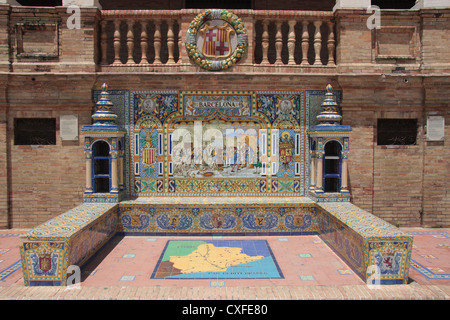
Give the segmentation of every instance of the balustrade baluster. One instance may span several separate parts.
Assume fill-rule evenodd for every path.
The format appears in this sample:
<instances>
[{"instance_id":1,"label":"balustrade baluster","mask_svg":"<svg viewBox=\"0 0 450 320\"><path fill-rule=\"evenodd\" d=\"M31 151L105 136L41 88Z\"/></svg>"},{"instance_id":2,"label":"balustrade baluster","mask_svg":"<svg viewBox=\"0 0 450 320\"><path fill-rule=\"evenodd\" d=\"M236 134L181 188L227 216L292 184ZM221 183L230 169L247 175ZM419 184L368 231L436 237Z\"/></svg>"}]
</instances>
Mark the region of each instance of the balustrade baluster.
<instances>
[{"instance_id":1,"label":"balustrade baluster","mask_svg":"<svg viewBox=\"0 0 450 320\"><path fill-rule=\"evenodd\" d=\"M142 29L141 32L141 49L142 53L141 64L148 64L147 52L148 46L148 39L147 28L148 22L146 21L142 21L141 24Z\"/></svg>"},{"instance_id":2,"label":"balustrade baluster","mask_svg":"<svg viewBox=\"0 0 450 320\"><path fill-rule=\"evenodd\" d=\"M133 29L134 21L130 19L131 20L127 20L128 30L127 35L127 39L128 57L127 64L133 64L135 63L133 58L134 40L134 36Z\"/></svg>"},{"instance_id":3,"label":"balustrade baluster","mask_svg":"<svg viewBox=\"0 0 450 320\"><path fill-rule=\"evenodd\" d=\"M328 61L328 65L335 65L334 55L335 47L335 42L334 27L334 23L330 21L328 21L328 25L329 31L327 46L328 50L328 54L329 58Z\"/></svg>"},{"instance_id":4,"label":"balustrade baluster","mask_svg":"<svg viewBox=\"0 0 450 320\"><path fill-rule=\"evenodd\" d=\"M155 24L154 41L154 45L155 55L154 64L161 64L160 56L161 50L161 35L160 26L161 22L159 20L155 20Z\"/></svg>"},{"instance_id":5,"label":"balustrade baluster","mask_svg":"<svg viewBox=\"0 0 450 320\"><path fill-rule=\"evenodd\" d=\"M256 33L256 20L255 23L253 25L253 37L249 38L249 45L251 40L252 42L251 48L253 49L252 56L252 61L251 59L252 64L256 64L256 60L255 60L257 40Z\"/></svg>"},{"instance_id":6,"label":"balustrade baluster","mask_svg":"<svg viewBox=\"0 0 450 320\"><path fill-rule=\"evenodd\" d=\"M168 21L167 43L168 49L168 59L167 64L175 64L174 57L174 42L175 36L173 30L173 21Z\"/></svg>"},{"instance_id":7,"label":"balustrade baluster","mask_svg":"<svg viewBox=\"0 0 450 320\"><path fill-rule=\"evenodd\" d=\"M267 21L263 21L263 25L262 42L262 64L269 64L268 56L269 42L269 37L268 28L269 22Z\"/></svg>"},{"instance_id":8,"label":"balustrade baluster","mask_svg":"<svg viewBox=\"0 0 450 320\"><path fill-rule=\"evenodd\" d=\"M101 50L101 59L100 64L104 65L107 64L107 34L106 30L107 22L106 20L102 20L101 23L101 44L100 42Z\"/></svg>"},{"instance_id":9,"label":"balustrade baluster","mask_svg":"<svg viewBox=\"0 0 450 320\"><path fill-rule=\"evenodd\" d=\"M181 51L182 49L182 34L181 23L179 24L178 37L178 59L177 64L180 64L182 61L181 57L182 55Z\"/></svg>"},{"instance_id":10,"label":"balustrade baluster","mask_svg":"<svg viewBox=\"0 0 450 320\"><path fill-rule=\"evenodd\" d=\"M315 30L314 39L314 43L315 59L314 64L321 64L320 53L322 44L321 43L322 39L321 38L321 33L320 28L322 24L322 21L314 21Z\"/></svg>"},{"instance_id":11,"label":"balustrade baluster","mask_svg":"<svg viewBox=\"0 0 450 320\"><path fill-rule=\"evenodd\" d=\"M118 20L114 20L115 31L114 32L114 54L115 52L114 59L114 64L121 64L120 55L120 45L121 47L120 40L121 37L120 30L121 21L117 19Z\"/></svg>"},{"instance_id":12,"label":"balustrade baluster","mask_svg":"<svg viewBox=\"0 0 450 320\"><path fill-rule=\"evenodd\" d=\"M307 65L309 64L308 60L309 40L309 33L308 29L309 21L303 20L302 23L302 45L301 43L302 51L302 60L301 65Z\"/></svg>"},{"instance_id":13,"label":"balustrade baluster","mask_svg":"<svg viewBox=\"0 0 450 320\"><path fill-rule=\"evenodd\" d=\"M295 20L292 20L288 21L289 28L288 39L288 45L287 43L289 56L288 64L291 65L295 65L294 50L295 52L295 28L296 22Z\"/></svg>"},{"instance_id":14,"label":"balustrade baluster","mask_svg":"<svg viewBox=\"0 0 450 320\"><path fill-rule=\"evenodd\" d=\"M275 63L277 64L281 64L282 62L281 56L282 50L282 29L281 31L282 22L277 22L275 23L276 27L275 46L276 50L276 59Z\"/></svg>"}]
</instances>

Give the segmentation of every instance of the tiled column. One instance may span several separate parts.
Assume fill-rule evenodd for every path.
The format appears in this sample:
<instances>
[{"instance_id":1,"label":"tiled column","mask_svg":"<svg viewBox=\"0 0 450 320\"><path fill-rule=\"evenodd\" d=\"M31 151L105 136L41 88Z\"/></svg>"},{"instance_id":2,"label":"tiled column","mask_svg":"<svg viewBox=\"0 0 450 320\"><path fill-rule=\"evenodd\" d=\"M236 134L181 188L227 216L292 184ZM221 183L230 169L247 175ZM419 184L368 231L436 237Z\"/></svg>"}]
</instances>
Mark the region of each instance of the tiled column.
<instances>
[{"instance_id":1,"label":"tiled column","mask_svg":"<svg viewBox=\"0 0 450 320\"><path fill-rule=\"evenodd\" d=\"M123 190L124 188L124 151L119 151L119 186L119 190Z\"/></svg>"},{"instance_id":2,"label":"tiled column","mask_svg":"<svg viewBox=\"0 0 450 320\"><path fill-rule=\"evenodd\" d=\"M117 157L118 155L117 151L112 151L110 152L111 158L111 188L110 192L113 193L117 193L119 192L118 181L118 161Z\"/></svg>"},{"instance_id":3,"label":"tiled column","mask_svg":"<svg viewBox=\"0 0 450 320\"><path fill-rule=\"evenodd\" d=\"M348 153L342 153L342 160L341 185L340 192L343 193L349 193L348 186Z\"/></svg>"},{"instance_id":4,"label":"tiled column","mask_svg":"<svg viewBox=\"0 0 450 320\"><path fill-rule=\"evenodd\" d=\"M323 185L323 160L324 154L323 152L319 152L318 154L317 152L316 162L316 166L317 174L316 179L315 192L318 193L322 193L324 192Z\"/></svg>"},{"instance_id":5,"label":"tiled column","mask_svg":"<svg viewBox=\"0 0 450 320\"><path fill-rule=\"evenodd\" d=\"M313 152L312 150L310 160L311 158L310 171L310 175L311 173L310 180L310 190L313 191L314 191L316 183L315 178L316 180L316 156L314 150Z\"/></svg>"},{"instance_id":6,"label":"tiled column","mask_svg":"<svg viewBox=\"0 0 450 320\"><path fill-rule=\"evenodd\" d=\"M92 193L93 193L92 180L92 151L87 151L89 152L85 152L86 158L86 186L85 193L89 194Z\"/></svg>"}]
</instances>

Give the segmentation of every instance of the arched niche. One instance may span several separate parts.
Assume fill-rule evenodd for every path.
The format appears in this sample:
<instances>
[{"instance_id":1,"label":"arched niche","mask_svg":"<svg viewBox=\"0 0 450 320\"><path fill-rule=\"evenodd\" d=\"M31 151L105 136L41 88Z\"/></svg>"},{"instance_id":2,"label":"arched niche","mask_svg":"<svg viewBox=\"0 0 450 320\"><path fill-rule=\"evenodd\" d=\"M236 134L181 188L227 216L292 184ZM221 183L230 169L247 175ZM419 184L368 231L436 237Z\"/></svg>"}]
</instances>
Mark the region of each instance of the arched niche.
<instances>
[{"instance_id":1,"label":"arched niche","mask_svg":"<svg viewBox=\"0 0 450 320\"><path fill-rule=\"evenodd\" d=\"M340 142L336 140L328 140L324 146L323 176L323 184L325 193L336 193L340 192L341 183L342 163L342 146Z\"/></svg>"},{"instance_id":2,"label":"arched niche","mask_svg":"<svg viewBox=\"0 0 450 320\"><path fill-rule=\"evenodd\" d=\"M92 145L92 187L94 193L109 193L111 188L111 165L110 144L103 140L96 140Z\"/></svg>"}]
</instances>

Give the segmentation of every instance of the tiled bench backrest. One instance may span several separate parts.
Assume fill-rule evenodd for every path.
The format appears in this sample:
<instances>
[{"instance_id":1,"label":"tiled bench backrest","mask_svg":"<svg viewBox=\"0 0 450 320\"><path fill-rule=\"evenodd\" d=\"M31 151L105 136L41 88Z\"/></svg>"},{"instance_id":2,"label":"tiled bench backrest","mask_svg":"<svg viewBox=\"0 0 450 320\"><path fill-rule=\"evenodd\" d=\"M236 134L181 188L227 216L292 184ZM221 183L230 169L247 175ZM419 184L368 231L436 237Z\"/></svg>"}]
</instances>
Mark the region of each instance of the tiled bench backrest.
<instances>
[{"instance_id":1,"label":"tiled bench backrest","mask_svg":"<svg viewBox=\"0 0 450 320\"><path fill-rule=\"evenodd\" d=\"M25 285L36 286L62 286L66 285L67 269L70 265L81 266L94 254L117 232L117 204L83 204L52 219L37 227L21 237L22 243L20 249L22 260L22 266Z\"/></svg>"},{"instance_id":2,"label":"tiled bench backrest","mask_svg":"<svg viewBox=\"0 0 450 320\"><path fill-rule=\"evenodd\" d=\"M380 284L399 284L407 282L413 241L413 237L407 234L383 220L350 203L318 203L319 229L322 239L350 265L364 281L377 278Z\"/></svg>"}]
</instances>

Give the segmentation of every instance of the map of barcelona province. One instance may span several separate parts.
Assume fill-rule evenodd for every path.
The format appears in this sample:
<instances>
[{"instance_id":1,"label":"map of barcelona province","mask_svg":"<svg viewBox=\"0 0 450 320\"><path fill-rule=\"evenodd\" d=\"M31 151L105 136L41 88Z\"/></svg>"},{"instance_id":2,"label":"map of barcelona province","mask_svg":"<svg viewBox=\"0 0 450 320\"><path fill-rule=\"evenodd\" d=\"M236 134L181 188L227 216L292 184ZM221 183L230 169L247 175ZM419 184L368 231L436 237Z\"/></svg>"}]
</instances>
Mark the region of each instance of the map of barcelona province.
<instances>
[{"instance_id":1,"label":"map of barcelona province","mask_svg":"<svg viewBox=\"0 0 450 320\"><path fill-rule=\"evenodd\" d=\"M265 240L245 240L243 241L235 240L197 241L191 240L173 240L168 242L158 264L153 273L152 278L181 278L190 279L203 278L201 279L214 278L282 278L279 268Z\"/></svg>"}]
</instances>

